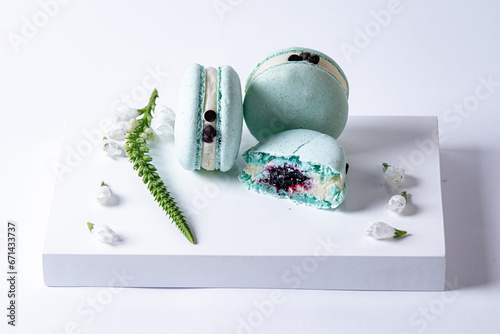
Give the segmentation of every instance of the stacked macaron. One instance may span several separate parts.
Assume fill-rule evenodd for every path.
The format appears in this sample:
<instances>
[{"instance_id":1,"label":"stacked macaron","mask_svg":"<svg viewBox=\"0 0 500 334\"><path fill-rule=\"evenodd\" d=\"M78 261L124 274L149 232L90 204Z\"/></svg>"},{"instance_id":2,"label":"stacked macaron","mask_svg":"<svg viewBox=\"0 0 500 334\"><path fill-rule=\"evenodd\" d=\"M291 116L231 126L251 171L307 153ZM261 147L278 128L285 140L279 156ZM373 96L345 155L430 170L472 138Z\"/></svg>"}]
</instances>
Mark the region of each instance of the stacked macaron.
<instances>
[{"instance_id":1,"label":"stacked macaron","mask_svg":"<svg viewBox=\"0 0 500 334\"><path fill-rule=\"evenodd\" d=\"M346 189L345 179L347 168L344 149L337 141L347 122L349 86L345 75L337 63L323 53L310 49L294 47L277 51L259 63L251 73L247 81L245 98L243 104L239 77L230 66L223 66L216 69L195 64L188 68L181 83L175 130L176 155L181 165L187 170L197 170L201 169L227 171L233 167L240 147L243 118L252 136L262 142L242 154L246 165L238 178L250 189L281 198L286 197L300 203L320 208L335 208L344 200Z\"/></svg>"},{"instance_id":2,"label":"stacked macaron","mask_svg":"<svg viewBox=\"0 0 500 334\"><path fill-rule=\"evenodd\" d=\"M249 131L261 142L242 155L246 165L238 178L250 189L279 198L289 198L298 203L325 209L338 207L344 199L347 187L345 180L348 168L344 150L337 140L347 123L349 86L345 75L336 62L325 54L311 49L294 47L277 51L257 64L247 80L244 104L244 118Z\"/></svg>"}]
</instances>

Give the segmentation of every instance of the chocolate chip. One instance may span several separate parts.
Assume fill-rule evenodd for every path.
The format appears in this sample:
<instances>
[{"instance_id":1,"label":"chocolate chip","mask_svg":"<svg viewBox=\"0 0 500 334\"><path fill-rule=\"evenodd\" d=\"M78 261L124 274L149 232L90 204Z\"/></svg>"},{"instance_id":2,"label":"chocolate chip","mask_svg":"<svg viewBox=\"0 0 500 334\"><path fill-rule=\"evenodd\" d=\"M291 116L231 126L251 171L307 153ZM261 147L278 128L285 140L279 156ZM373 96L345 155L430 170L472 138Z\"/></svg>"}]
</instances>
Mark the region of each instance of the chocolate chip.
<instances>
[{"instance_id":1,"label":"chocolate chip","mask_svg":"<svg viewBox=\"0 0 500 334\"><path fill-rule=\"evenodd\" d=\"M346 165L345 174L347 175L349 169L349 165L347 162Z\"/></svg>"},{"instance_id":2,"label":"chocolate chip","mask_svg":"<svg viewBox=\"0 0 500 334\"><path fill-rule=\"evenodd\" d=\"M216 112L213 110L207 110L204 114L204 119L208 122L213 122L216 118Z\"/></svg>"},{"instance_id":3,"label":"chocolate chip","mask_svg":"<svg viewBox=\"0 0 500 334\"><path fill-rule=\"evenodd\" d=\"M209 125L207 125L203 130L203 134L211 138L215 137L217 133L215 128L213 126Z\"/></svg>"},{"instance_id":4,"label":"chocolate chip","mask_svg":"<svg viewBox=\"0 0 500 334\"><path fill-rule=\"evenodd\" d=\"M202 139L203 142L207 143L211 143L213 142L213 138L210 138L212 137L205 135L207 134L203 134Z\"/></svg>"},{"instance_id":5,"label":"chocolate chip","mask_svg":"<svg viewBox=\"0 0 500 334\"><path fill-rule=\"evenodd\" d=\"M303 60L302 57L296 54L293 54L289 56L288 61L301 61Z\"/></svg>"},{"instance_id":6,"label":"chocolate chip","mask_svg":"<svg viewBox=\"0 0 500 334\"><path fill-rule=\"evenodd\" d=\"M301 55L299 56L303 59L301 60L306 60L310 57L311 53L309 52L303 52L299 54Z\"/></svg>"},{"instance_id":7,"label":"chocolate chip","mask_svg":"<svg viewBox=\"0 0 500 334\"><path fill-rule=\"evenodd\" d=\"M210 125L208 125L203 129L202 140L203 142L208 143L212 143L213 141L213 139L216 135L216 131L214 127Z\"/></svg>"},{"instance_id":8,"label":"chocolate chip","mask_svg":"<svg viewBox=\"0 0 500 334\"><path fill-rule=\"evenodd\" d=\"M320 59L318 55L317 54L314 54L310 55L307 59L307 61L314 64L318 64Z\"/></svg>"}]
</instances>

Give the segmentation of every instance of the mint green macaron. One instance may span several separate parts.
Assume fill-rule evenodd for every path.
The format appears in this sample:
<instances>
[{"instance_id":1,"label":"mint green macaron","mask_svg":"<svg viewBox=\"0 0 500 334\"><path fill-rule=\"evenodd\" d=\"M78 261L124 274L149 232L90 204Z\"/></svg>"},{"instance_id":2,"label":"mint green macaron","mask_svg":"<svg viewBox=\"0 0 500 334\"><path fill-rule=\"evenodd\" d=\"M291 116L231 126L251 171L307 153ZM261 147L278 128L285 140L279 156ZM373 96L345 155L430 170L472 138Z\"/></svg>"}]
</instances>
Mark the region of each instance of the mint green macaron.
<instances>
[{"instance_id":1,"label":"mint green macaron","mask_svg":"<svg viewBox=\"0 0 500 334\"><path fill-rule=\"evenodd\" d=\"M180 87L175 123L175 147L177 159L183 168L189 170L212 170L229 171L233 166L238 156L242 134L243 118L242 95L239 77L232 67L226 65L215 68L202 66L198 64L193 64L185 71Z\"/></svg>"},{"instance_id":2,"label":"mint green macaron","mask_svg":"<svg viewBox=\"0 0 500 334\"><path fill-rule=\"evenodd\" d=\"M246 92L243 105L245 122L252 135L260 141L270 135L291 129L309 129L321 132L336 138L340 136L347 122L349 86L344 72L334 60L319 51L298 47L291 47L276 52L258 63L248 78L246 85Z\"/></svg>"},{"instance_id":3,"label":"mint green macaron","mask_svg":"<svg viewBox=\"0 0 500 334\"><path fill-rule=\"evenodd\" d=\"M268 137L244 153L243 158L246 164L239 177L240 181L244 183L247 188L265 194L280 198L288 198L298 203L322 209L330 209L338 207L344 200L347 188L346 177L348 167L344 149L337 140L330 136L316 131L304 129L294 129L281 132Z\"/></svg>"}]
</instances>

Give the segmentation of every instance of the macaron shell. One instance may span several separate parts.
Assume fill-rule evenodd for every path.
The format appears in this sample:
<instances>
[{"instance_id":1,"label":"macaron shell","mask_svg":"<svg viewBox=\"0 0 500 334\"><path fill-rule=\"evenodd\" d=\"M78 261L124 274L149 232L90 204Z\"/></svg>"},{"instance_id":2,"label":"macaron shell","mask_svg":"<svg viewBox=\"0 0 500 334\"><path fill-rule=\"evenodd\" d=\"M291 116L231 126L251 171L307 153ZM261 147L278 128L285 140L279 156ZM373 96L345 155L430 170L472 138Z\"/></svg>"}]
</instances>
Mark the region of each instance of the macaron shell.
<instances>
[{"instance_id":1,"label":"macaron shell","mask_svg":"<svg viewBox=\"0 0 500 334\"><path fill-rule=\"evenodd\" d=\"M217 168L224 172L230 170L233 166L238 156L241 142L243 119L242 94L240 81L239 77L232 67L226 65L220 67L219 74L219 89L218 112L218 129Z\"/></svg>"},{"instance_id":2,"label":"macaron shell","mask_svg":"<svg viewBox=\"0 0 500 334\"><path fill-rule=\"evenodd\" d=\"M346 164L345 152L341 144L332 137L316 131L304 129L296 129L278 133L267 138L248 150L242 155L246 163L250 163L252 158L252 153L264 153L276 157L290 158L294 156L299 158L300 161L318 165L328 166L334 172L343 177L345 172Z\"/></svg>"},{"instance_id":3,"label":"macaron shell","mask_svg":"<svg viewBox=\"0 0 500 334\"><path fill-rule=\"evenodd\" d=\"M275 133L291 129L309 129L321 132L336 138L340 136L346 124L348 115L348 107L347 96L337 79L324 69L306 62L287 62L268 69L256 77L249 86L244 99L244 118L247 126L252 135L259 141Z\"/></svg>"},{"instance_id":4,"label":"macaron shell","mask_svg":"<svg viewBox=\"0 0 500 334\"><path fill-rule=\"evenodd\" d=\"M349 85L345 74L339 65L331 58L327 55L319 51L312 49L301 47L291 47L282 49L275 52L260 62L258 64L253 70L248 78L246 83L245 90L247 90L251 79L256 71L258 70L260 66L268 60L281 55L290 53L299 54L303 52L308 52L312 54L316 54L326 61L333 65L338 71L341 76L344 80L347 87L346 94L349 97Z\"/></svg>"},{"instance_id":5,"label":"macaron shell","mask_svg":"<svg viewBox=\"0 0 500 334\"><path fill-rule=\"evenodd\" d=\"M181 82L180 86L174 133L175 135L175 149L177 158L182 167L188 170L200 169L201 159L202 114L205 85L205 68L198 64L192 64L186 71Z\"/></svg>"}]
</instances>

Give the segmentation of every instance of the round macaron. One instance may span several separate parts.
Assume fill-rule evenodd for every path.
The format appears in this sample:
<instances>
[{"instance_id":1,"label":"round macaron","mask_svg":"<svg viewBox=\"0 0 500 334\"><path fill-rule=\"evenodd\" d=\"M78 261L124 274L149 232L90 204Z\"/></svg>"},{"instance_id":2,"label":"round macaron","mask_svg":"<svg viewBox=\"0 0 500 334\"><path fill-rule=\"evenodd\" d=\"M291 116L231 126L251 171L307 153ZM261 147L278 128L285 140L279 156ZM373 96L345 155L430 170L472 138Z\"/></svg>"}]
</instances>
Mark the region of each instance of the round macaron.
<instances>
[{"instance_id":1,"label":"round macaron","mask_svg":"<svg viewBox=\"0 0 500 334\"><path fill-rule=\"evenodd\" d=\"M321 132L336 138L340 136L346 124L348 115L348 102L349 86L345 75L336 62L326 55L315 50L298 47L291 47L274 53L259 63L251 73L246 84L246 92L244 100L244 116L247 127L251 133L256 139L261 140L272 134L291 129L309 129Z\"/></svg>"},{"instance_id":2,"label":"round macaron","mask_svg":"<svg viewBox=\"0 0 500 334\"><path fill-rule=\"evenodd\" d=\"M193 64L187 69L181 82L175 124L175 142L176 156L182 167L188 170L200 170L198 169L227 171L231 169L238 155L241 141L243 118L242 98L240 81L236 72L229 66L223 66L216 68L210 67L206 68L198 64Z\"/></svg>"}]
</instances>

